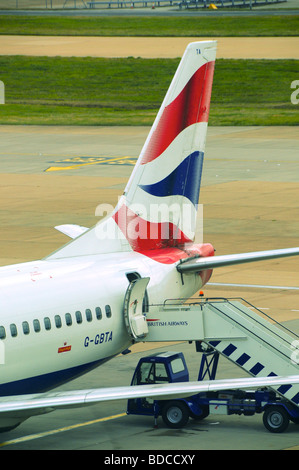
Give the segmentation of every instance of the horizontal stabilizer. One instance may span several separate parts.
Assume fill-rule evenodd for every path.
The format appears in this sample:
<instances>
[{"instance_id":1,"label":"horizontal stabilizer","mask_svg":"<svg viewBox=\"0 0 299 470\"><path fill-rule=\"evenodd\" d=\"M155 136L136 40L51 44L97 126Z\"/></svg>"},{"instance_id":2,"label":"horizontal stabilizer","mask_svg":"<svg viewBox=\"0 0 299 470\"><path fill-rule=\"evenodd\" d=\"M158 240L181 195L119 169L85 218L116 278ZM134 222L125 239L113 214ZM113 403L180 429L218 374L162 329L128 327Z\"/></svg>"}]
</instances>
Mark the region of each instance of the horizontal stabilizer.
<instances>
[{"instance_id":1,"label":"horizontal stabilizer","mask_svg":"<svg viewBox=\"0 0 299 470\"><path fill-rule=\"evenodd\" d=\"M177 266L177 270L181 273L196 272L200 272L205 270L228 266L237 264L241 264L272 259L299 255L299 246L294 248L262 251L218 256L204 257L183 261Z\"/></svg>"},{"instance_id":2,"label":"horizontal stabilizer","mask_svg":"<svg viewBox=\"0 0 299 470\"><path fill-rule=\"evenodd\" d=\"M73 239L78 237L80 235L88 230L88 228L81 226L73 224L65 224L63 225L55 226L54 228L64 234Z\"/></svg>"}]
</instances>

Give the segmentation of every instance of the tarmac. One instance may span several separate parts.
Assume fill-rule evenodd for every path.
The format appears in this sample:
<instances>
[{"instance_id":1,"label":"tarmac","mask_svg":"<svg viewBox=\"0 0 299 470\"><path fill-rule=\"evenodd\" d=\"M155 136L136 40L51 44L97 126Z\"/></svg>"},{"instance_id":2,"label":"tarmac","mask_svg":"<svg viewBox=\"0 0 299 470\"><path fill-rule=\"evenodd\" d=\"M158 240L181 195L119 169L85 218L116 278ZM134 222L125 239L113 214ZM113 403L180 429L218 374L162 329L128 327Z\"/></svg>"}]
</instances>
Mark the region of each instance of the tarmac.
<instances>
[{"instance_id":1,"label":"tarmac","mask_svg":"<svg viewBox=\"0 0 299 470\"><path fill-rule=\"evenodd\" d=\"M114 204L124 187L147 134L148 128L1 126L0 161L0 189L1 195L0 226L1 265L41 258L66 242L68 238L56 231L53 226L63 223L74 223L91 226L98 221L94 214L98 204L102 202ZM298 129L293 127L209 127L200 199L204 209L204 241L212 243L219 254L298 246L299 216ZM152 418L125 415L126 403L120 401L80 409L64 410L29 419L16 429L0 436L1 449L102 449L101 457L111 456L110 450L174 450L178 452L194 449L281 449L292 448L299 444L298 428L292 423L284 434L274 435L264 429L261 414L250 417L239 416L211 415L201 422L192 421L182 430L170 430L159 421L158 429L154 429ZM297 258L287 259L222 268L214 271L211 281L220 285L210 284L203 290L207 297L242 297L299 333L299 264ZM131 354L118 357L90 373L64 386L63 390L123 385L129 384L138 360L148 349L184 351L193 380L197 378L199 358L193 346L186 343L167 345L145 343L133 346ZM223 358L219 371L218 378L243 376L242 371ZM223 285L228 283L243 284L239 286ZM259 286L275 286L279 288L260 288Z\"/></svg>"},{"instance_id":2,"label":"tarmac","mask_svg":"<svg viewBox=\"0 0 299 470\"><path fill-rule=\"evenodd\" d=\"M83 37L25 36L2 36L0 44L0 55L21 55L39 56L86 57L102 57L111 58L126 57L157 58L174 58L181 57L187 45L192 41L209 40L214 38L196 37L180 38L158 37ZM299 37L267 37L263 38L249 37L218 37L217 42L217 59L265 59L299 59Z\"/></svg>"}]
</instances>

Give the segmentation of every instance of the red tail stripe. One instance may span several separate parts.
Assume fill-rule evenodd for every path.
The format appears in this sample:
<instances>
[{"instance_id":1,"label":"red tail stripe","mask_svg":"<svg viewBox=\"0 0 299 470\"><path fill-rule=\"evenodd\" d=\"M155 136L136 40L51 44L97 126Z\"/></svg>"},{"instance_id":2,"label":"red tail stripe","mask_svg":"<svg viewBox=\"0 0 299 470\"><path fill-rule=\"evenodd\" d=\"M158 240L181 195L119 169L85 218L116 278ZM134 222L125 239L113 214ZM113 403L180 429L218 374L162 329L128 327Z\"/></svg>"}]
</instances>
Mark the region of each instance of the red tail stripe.
<instances>
[{"instance_id":1,"label":"red tail stripe","mask_svg":"<svg viewBox=\"0 0 299 470\"><path fill-rule=\"evenodd\" d=\"M157 223L146 221L132 211L124 204L120 208L113 216L115 221L129 242L134 251L145 254L148 256L158 258L160 262L167 263L174 263L173 256L177 260L187 255L177 247L191 241L179 228L170 222ZM163 248L163 252L159 251Z\"/></svg>"},{"instance_id":2,"label":"red tail stripe","mask_svg":"<svg viewBox=\"0 0 299 470\"><path fill-rule=\"evenodd\" d=\"M165 107L157 126L151 137L144 154L141 164L144 164L154 160L165 150L180 132L192 124L200 122L208 122L214 68L215 62L212 61L205 64L196 71L184 88L171 104Z\"/></svg>"}]
</instances>

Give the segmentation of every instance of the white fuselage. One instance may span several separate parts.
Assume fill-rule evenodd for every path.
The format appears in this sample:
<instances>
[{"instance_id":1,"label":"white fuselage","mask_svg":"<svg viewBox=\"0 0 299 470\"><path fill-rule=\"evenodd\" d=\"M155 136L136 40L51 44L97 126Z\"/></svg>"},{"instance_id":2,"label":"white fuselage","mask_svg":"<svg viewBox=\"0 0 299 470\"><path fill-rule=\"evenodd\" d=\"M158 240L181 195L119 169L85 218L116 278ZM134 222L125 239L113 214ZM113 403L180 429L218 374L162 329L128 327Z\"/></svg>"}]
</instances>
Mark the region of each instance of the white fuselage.
<instances>
[{"instance_id":1,"label":"white fuselage","mask_svg":"<svg viewBox=\"0 0 299 470\"><path fill-rule=\"evenodd\" d=\"M148 294L149 304L162 303L166 298L188 297L201 287L201 277L196 274L189 275L184 283L174 264L161 264L143 255L133 252L86 256L56 260L42 260L0 268L0 335L5 357L0 366L0 396L39 392L50 389L70 380L122 352L132 344L132 339L126 329L123 316L124 297L129 284L127 273L137 273L142 277L149 276Z\"/></svg>"}]
</instances>

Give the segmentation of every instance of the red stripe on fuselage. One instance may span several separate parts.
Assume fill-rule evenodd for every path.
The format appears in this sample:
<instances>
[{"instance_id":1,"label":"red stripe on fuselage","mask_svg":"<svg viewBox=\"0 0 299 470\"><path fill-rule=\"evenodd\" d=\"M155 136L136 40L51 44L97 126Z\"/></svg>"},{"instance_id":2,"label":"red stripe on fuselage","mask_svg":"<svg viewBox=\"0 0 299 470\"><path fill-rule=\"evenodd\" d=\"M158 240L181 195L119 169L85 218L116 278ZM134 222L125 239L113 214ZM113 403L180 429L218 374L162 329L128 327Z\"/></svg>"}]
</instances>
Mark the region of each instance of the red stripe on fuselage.
<instances>
[{"instance_id":1,"label":"red stripe on fuselage","mask_svg":"<svg viewBox=\"0 0 299 470\"><path fill-rule=\"evenodd\" d=\"M212 61L205 64L197 70L177 97L169 105L165 107L157 126L152 135L142 159L141 164L147 163L157 158L184 129L193 124L200 122L208 122L214 68L215 62Z\"/></svg>"}]
</instances>

